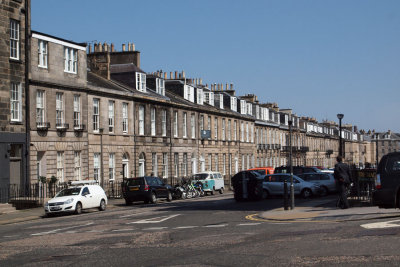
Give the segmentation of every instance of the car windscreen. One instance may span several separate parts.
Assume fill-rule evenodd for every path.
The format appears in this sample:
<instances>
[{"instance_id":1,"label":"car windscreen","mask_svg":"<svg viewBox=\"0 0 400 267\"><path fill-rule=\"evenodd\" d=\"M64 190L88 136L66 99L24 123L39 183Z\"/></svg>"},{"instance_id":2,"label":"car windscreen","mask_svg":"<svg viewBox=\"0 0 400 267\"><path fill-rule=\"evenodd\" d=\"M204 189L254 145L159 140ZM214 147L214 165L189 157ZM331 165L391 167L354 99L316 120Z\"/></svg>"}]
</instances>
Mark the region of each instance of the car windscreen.
<instances>
[{"instance_id":1,"label":"car windscreen","mask_svg":"<svg viewBox=\"0 0 400 267\"><path fill-rule=\"evenodd\" d=\"M264 170L251 170L258 173L262 175L266 175L266 171Z\"/></svg>"},{"instance_id":2,"label":"car windscreen","mask_svg":"<svg viewBox=\"0 0 400 267\"><path fill-rule=\"evenodd\" d=\"M193 174L193 179L196 180L203 180L207 178L208 176L208 174L195 174L194 176Z\"/></svg>"},{"instance_id":3,"label":"car windscreen","mask_svg":"<svg viewBox=\"0 0 400 267\"><path fill-rule=\"evenodd\" d=\"M70 196L75 195L79 195L81 188L79 187L75 188L71 188L65 189L59 192L56 196L57 197Z\"/></svg>"},{"instance_id":4,"label":"car windscreen","mask_svg":"<svg viewBox=\"0 0 400 267\"><path fill-rule=\"evenodd\" d=\"M127 182L127 186L134 186L143 185L144 183L144 179L142 178L135 178L133 179L129 179Z\"/></svg>"}]
</instances>

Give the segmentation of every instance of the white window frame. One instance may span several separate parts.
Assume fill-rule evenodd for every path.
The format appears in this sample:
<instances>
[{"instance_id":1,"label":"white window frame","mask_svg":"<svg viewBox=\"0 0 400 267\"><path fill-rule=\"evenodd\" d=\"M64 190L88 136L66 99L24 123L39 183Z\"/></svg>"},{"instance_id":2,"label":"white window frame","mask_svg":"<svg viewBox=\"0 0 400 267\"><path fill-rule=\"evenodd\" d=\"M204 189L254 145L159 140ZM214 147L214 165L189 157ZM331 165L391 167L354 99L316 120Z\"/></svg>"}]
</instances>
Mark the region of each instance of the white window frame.
<instances>
[{"instance_id":1,"label":"white window frame","mask_svg":"<svg viewBox=\"0 0 400 267\"><path fill-rule=\"evenodd\" d=\"M77 180L81 180L81 151L74 151L74 179Z\"/></svg>"},{"instance_id":2,"label":"white window frame","mask_svg":"<svg viewBox=\"0 0 400 267\"><path fill-rule=\"evenodd\" d=\"M226 122L224 117L222 120L222 137L221 137L224 142L226 139L226 135L224 134L226 134L225 130L226 126Z\"/></svg>"},{"instance_id":3,"label":"white window frame","mask_svg":"<svg viewBox=\"0 0 400 267\"><path fill-rule=\"evenodd\" d=\"M237 98L235 97L230 97L231 105L231 110L237 112Z\"/></svg>"},{"instance_id":4,"label":"white window frame","mask_svg":"<svg viewBox=\"0 0 400 267\"><path fill-rule=\"evenodd\" d=\"M215 162L214 171L217 172L219 171L219 155L217 154L215 154Z\"/></svg>"},{"instance_id":5,"label":"white window frame","mask_svg":"<svg viewBox=\"0 0 400 267\"><path fill-rule=\"evenodd\" d=\"M252 123L250 126L250 133L251 143L254 143L254 126Z\"/></svg>"},{"instance_id":6,"label":"white window frame","mask_svg":"<svg viewBox=\"0 0 400 267\"><path fill-rule=\"evenodd\" d=\"M36 93L36 122L39 124L44 124L45 120L46 120L45 103L45 91L39 90Z\"/></svg>"},{"instance_id":7,"label":"white window frame","mask_svg":"<svg viewBox=\"0 0 400 267\"><path fill-rule=\"evenodd\" d=\"M166 152L162 153L162 177L164 178L168 178L168 153L164 153Z\"/></svg>"},{"instance_id":8,"label":"white window frame","mask_svg":"<svg viewBox=\"0 0 400 267\"><path fill-rule=\"evenodd\" d=\"M240 129L240 141L243 142L244 142L244 124L245 123L241 122Z\"/></svg>"},{"instance_id":9,"label":"white window frame","mask_svg":"<svg viewBox=\"0 0 400 267\"><path fill-rule=\"evenodd\" d=\"M64 108L64 94L60 92L56 92L56 127L63 127L64 121L65 123L64 113L65 115Z\"/></svg>"},{"instance_id":10,"label":"white window frame","mask_svg":"<svg viewBox=\"0 0 400 267\"><path fill-rule=\"evenodd\" d=\"M162 136L166 136L167 134L167 112L164 108L162 111Z\"/></svg>"},{"instance_id":11,"label":"white window frame","mask_svg":"<svg viewBox=\"0 0 400 267\"><path fill-rule=\"evenodd\" d=\"M111 100L109 100L108 107L108 119L109 133L114 133L115 125L115 102Z\"/></svg>"},{"instance_id":12,"label":"white window frame","mask_svg":"<svg viewBox=\"0 0 400 267\"><path fill-rule=\"evenodd\" d=\"M76 49L69 47L64 46L64 72L76 74L77 72L77 59L78 53L77 49Z\"/></svg>"},{"instance_id":13,"label":"white window frame","mask_svg":"<svg viewBox=\"0 0 400 267\"><path fill-rule=\"evenodd\" d=\"M211 130L211 116L208 116L207 121L208 130L212 131Z\"/></svg>"},{"instance_id":14,"label":"white window frame","mask_svg":"<svg viewBox=\"0 0 400 267\"><path fill-rule=\"evenodd\" d=\"M10 105L11 121L14 122L21 122L22 120L22 88L21 83L17 83L11 82L10 97Z\"/></svg>"},{"instance_id":15,"label":"white window frame","mask_svg":"<svg viewBox=\"0 0 400 267\"><path fill-rule=\"evenodd\" d=\"M126 102L122 103L122 130L124 134L128 133L128 103L124 103Z\"/></svg>"},{"instance_id":16,"label":"white window frame","mask_svg":"<svg viewBox=\"0 0 400 267\"><path fill-rule=\"evenodd\" d=\"M109 181L114 181L115 179L115 153L109 153Z\"/></svg>"},{"instance_id":17,"label":"white window frame","mask_svg":"<svg viewBox=\"0 0 400 267\"><path fill-rule=\"evenodd\" d=\"M144 125L145 111L145 107L143 105L139 105L139 112L138 110L139 116L138 114L139 122L139 126L138 124L139 130L139 135L144 135Z\"/></svg>"},{"instance_id":18,"label":"white window frame","mask_svg":"<svg viewBox=\"0 0 400 267\"><path fill-rule=\"evenodd\" d=\"M136 86L137 90L142 92L146 92L146 74L138 72L136 72Z\"/></svg>"},{"instance_id":19,"label":"white window frame","mask_svg":"<svg viewBox=\"0 0 400 267\"><path fill-rule=\"evenodd\" d=\"M47 69L48 65L48 42L43 40L38 39L38 67Z\"/></svg>"},{"instance_id":20,"label":"white window frame","mask_svg":"<svg viewBox=\"0 0 400 267\"><path fill-rule=\"evenodd\" d=\"M210 154L212 153L208 154L208 161L209 165L208 168L209 166L208 170L211 171L212 171L212 154Z\"/></svg>"},{"instance_id":21,"label":"white window frame","mask_svg":"<svg viewBox=\"0 0 400 267\"><path fill-rule=\"evenodd\" d=\"M12 59L19 60L20 58L20 22L16 20L12 19L10 19L10 58Z\"/></svg>"},{"instance_id":22,"label":"white window frame","mask_svg":"<svg viewBox=\"0 0 400 267\"><path fill-rule=\"evenodd\" d=\"M227 132L227 140L230 141L231 141L231 121L232 120L228 119Z\"/></svg>"},{"instance_id":23,"label":"white window frame","mask_svg":"<svg viewBox=\"0 0 400 267\"><path fill-rule=\"evenodd\" d=\"M174 177L178 177L179 175L179 153L174 153Z\"/></svg>"},{"instance_id":24,"label":"white window frame","mask_svg":"<svg viewBox=\"0 0 400 267\"><path fill-rule=\"evenodd\" d=\"M197 104L202 105L204 104L204 100L203 91L202 89L197 88Z\"/></svg>"},{"instance_id":25,"label":"white window frame","mask_svg":"<svg viewBox=\"0 0 400 267\"><path fill-rule=\"evenodd\" d=\"M196 129L195 118L195 114L191 114L191 135L192 139L195 139L196 137Z\"/></svg>"},{"instance_id":26,"label":"white window frame","mask_svg":"<svg viewBox=\"0 0 400 267\"><path fill-rule=\"evenodd\" d=\"M80 95L74 95L74 107L73 114L74 124L74 128L76 127L80 127L81 123L81 104Z\"/></svg>"},{"instance_id":27,"label":"white window frame","mask_svg":"<svg viewBox=\"0 0 400 267\"><path fill-rule=\"evenodd\" d=\"M100 99L94 98L93 101L93 132L99 133L100 123L100 113L99 115L100 109Z\"/></svg>"},{"instance_id":28,"label":"white window frame","mask_svg":"<svg viewBox=\"0 0 400 267\"><path fill-rule=\"evenodd\" d=\"M156 135L156 110L153 106L151 109L151 135L154 136Z\"/></svg>"},{"instance_id":29,"label":"white window frame","mask_svg":"<svg viewBox=\"0 0 400 267\"><path fill-rule=\"evenodd\" d=\"M237 141L237 120L234 120L233 129L233 140L236 141Z\"/></svg>"},{"instance_id":30,"label":"white window frame","mask_svg":"<svg viewBox=\"0 0 400 267\"><path fill-rule=\"evenodd\" d=\"M185 176L185 178L188 174L188 155L187 153L183 153L182 171L183 176Z\"/></svg>"},{"instance_id":31,"label":"white window frame","mask_svg":"<svg viewBox=\"0 0 400 267\"><path fill-rule=\"evenodd\" d=\"M249 142L249 125L247 121L246 124L246 142Z\"/></svg>"},{"instance_id":32,"label":"white window frame","mask_svg":"<svg viewBox=\"0 0 400 267\"><path fill-rule=\"evenodd\" d=\"M178 136L178 112L176 111L174 111L174 119L173 123L174 131L174 137L177 138Z\"/></svg>"},{"instance_id":33,"label":"white window frame","mask_svg":"<svg viewBox=\"0 0 400 267\"><path fill-rule=\"evenodd\" d=\"M93 158L93 178L97 181L99 181L100 177L100 165L101 167L100 153L94 153Z\"/></svg>"},{"instance_id":34,"label":"white window frame","mask_svg":"<svg viewBox=\"0 0 400 267\"><path fill-rule=\"evenodd\" d=\"M187 114L185 111L183 114L183 123L182 127L183 131L183 138L187 138Z\"/></svg>"},{"instance_id":35,"label":"white window frame","mask_svg":"<svg viewBox=\"0 0 400 267\"><path fill-rule=\"evenodd\" d=\"M58 182L62 183L63 181L64 183L64 152L62 151L57 151L57 177L56 175Z\"/></svg>"},{"instance_id":36,"label":"white window frame","mask_svg":"<svg viewBox=\"0 0 400 267\"><path fill-rule=\"evenodd\" d=\"M224 175L226 175L226 154L223 154L223 166L222 164L223 168L222 173Z\"/></svg>"},{"instance_id":37,"label":"white window frame","mask_svg":"<svg viewBox=\"0 0 400 267\"><path fill-rule=\"evenodd\" d=\"M214 122L214 134L215 140L218 140L218 117L215 117Z\"/></svg>"},{"instance_id":38,"label":"white window frame","mask_svg":"<svg viewBox=\"0 0 400 267\"><path fill-rule=\"evenodd\" d=\"M156 93L160 94L161 95L165 96L165 83L164 79L156 78Z\"/></svg>"}]
</instances>

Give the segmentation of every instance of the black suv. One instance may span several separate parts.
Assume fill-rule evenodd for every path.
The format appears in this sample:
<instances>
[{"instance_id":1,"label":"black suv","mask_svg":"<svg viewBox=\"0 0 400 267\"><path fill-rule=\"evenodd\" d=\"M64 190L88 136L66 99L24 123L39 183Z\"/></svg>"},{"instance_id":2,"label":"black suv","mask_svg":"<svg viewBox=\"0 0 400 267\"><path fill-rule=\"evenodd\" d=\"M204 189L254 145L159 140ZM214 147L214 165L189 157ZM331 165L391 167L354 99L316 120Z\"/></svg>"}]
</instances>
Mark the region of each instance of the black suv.
<instances>
[{"instance_id":1,"label":"black suv","mask_svg":"<svg viewBox=\"0 0 400 267\"><path fill-rule=\"evenodd\" d=\"M313 167L297 166L293 166L293 174L295 175L299 175L305 173L313 173L320 172L319 168ZM279 167L276 167L274 171L274 173L290 173L290 166L283 166Z\"/></svg>"},{"instance_id":2,"label":"black suv","mask_svg":"<svg viewBox=\"0 0 400 267\"><path fill-rule=\"evenodd\" d=\"M145 203L157 203L158 198L164 198L168 201L172 201L172 187L169 185L164 183L161 179L157 177L152 177L147 176L143 177L140 177L124 179L122 183L122 190L123 196L127 205L131 205L133 201L143 200Z\"/></svg>"},{"instance_id":3,"label":"black suv","mask_svg":"<svg viewBox=\"0 0 400 267\"><path fill-rule=\"evenodd\" d=\"M376 189L373 193L373 203L381 208L400 208L400 152L394 152L383 156L378 165L376 181L375 185Z\"/></svg>"}]
</instances>

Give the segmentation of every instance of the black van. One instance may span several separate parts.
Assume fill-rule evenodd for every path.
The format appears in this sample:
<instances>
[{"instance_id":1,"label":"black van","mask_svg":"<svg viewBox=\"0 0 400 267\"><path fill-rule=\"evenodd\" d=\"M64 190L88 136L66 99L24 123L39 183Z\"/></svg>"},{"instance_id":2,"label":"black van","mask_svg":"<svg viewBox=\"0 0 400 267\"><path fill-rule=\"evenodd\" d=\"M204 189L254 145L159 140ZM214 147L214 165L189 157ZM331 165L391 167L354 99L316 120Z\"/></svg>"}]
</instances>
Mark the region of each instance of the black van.
<instances>
[{"instance_id":1,"label":"black van","mask_svg":"<svg viewBox=\"0 0 400 267\"><path fill-rule=\"evenodd\" d=\"M381 208L400 208L400 152L394 152L383 156L379 163L377 171L377 175L375 185L376 189L373 193L373 204L378 206Z\"/></svg>"}]
</instances>

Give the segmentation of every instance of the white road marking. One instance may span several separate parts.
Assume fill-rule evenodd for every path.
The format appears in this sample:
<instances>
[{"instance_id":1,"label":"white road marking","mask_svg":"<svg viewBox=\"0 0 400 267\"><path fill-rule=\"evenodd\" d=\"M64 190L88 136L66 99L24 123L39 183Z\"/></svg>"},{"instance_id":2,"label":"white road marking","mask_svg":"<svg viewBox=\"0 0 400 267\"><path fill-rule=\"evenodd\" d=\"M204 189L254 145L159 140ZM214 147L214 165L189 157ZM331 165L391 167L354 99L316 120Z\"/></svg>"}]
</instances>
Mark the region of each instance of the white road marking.
<instances>
[{"instance_id":1,"label":"white road marking","mask_svg":"<svg viewBox=\"0 0 400 267\"><path fill-rule=\"evenodd\" d=\"M393 220L391 221L381 222L365 224L361 225L360 226L367 229L378 229L389 228L400 227L400 220Z\"/></svg>"},{"instance_id":2,"label":"white road marking","mask_svg":"<svg viewBox=\"0 0 400 267\"><path fill-rule=\"evenodd\" d=\"M180 227L176 227L172 229L190 229L200 227L198 226L182 226Z\"/></svg>"},{"instance_id":3,"label":"white road marking","mask_svg":"<svg viewBox=\"0 0 400 267\"><path fill-rule=\"evenodd\" d=\"M137 229L133 228L128 228L126 229L121 229L111 230L114 232L118 232L129 231L133 231Z\"/></svg>"},{"instance_id":4,"label":"white road marking","mask_svg":"<svg viewBox=\"0 0 400 267\"><path fill-rule=\"evenodd\" d=\"M268 224L281 225L292 224L292 223L278 222L274 223L270 223Z\"/></svg>"},{"instance_id":5,"label":"white road marking","mask_svg":"<svg viewBox=\"0 0 400 267\"><path fill-rule=\"evenodd\" d=\"M159 223L175 217L180 215L181 214L177 214L173 215L167 216L162 216L146 219L141 220L134 222L126 223L129 224L140 224L155 223Z\"/></svg>"},{"instance_id":6,"label":"white road marking","mask_svg":"<svg viewBox=\"0 0 400 267\"><path fill-rule=\"evenodd\" d=\"M76 231L66 231L68 232L64 232L68 234L73 234L78 232Z\"/></svg>"},{"instance_id":7,"label":"white road marking","mask_svg":"<svg viewBox=\"0 0 400 267\"><path fill-rule=\"evenodd\" d=\"M119 217L121 218L131 217L134 216L148 213L150 212L141 212L137 213L127 215L121 216Z\"/></svg>"},{"instance_id":8,"label":"white road marking","mask_svg":"<svg viewBox=\"0 0 400 267\"><path fill-rule=\"evenodd\" d=\"M57 233L57 232L66 230L76 228L87 226L94 224L95 223L92 222L82 225L73 226L64 228L56 229L51 231L38 233L32 234L30 235L35 236L44 235Z\"/></svg>"},{"instance_id":9,"label":"white road marking","mask_svg":"<svg viewBox=\"0 0 400 267\"><path fill-rule=\"evenodd\" d=\"M236 225L238 226L248 226L259 225L262 223L243 223L241 224Z\"/></svg>"},{"instance_id":10,"label":"white road marking","mask_svg":"<svg viewBox=\"0 0 400 267\"><path fill-rule=\"evenodd\" d=\"M207 225L202 227L211 228L215 228L228 226L225 224L221 224L219 225Z\"/></svg>"},{"instance_id":11,"label":"white road marking","mask_svg":"<svg viewBox=\"0 0 400 267\"><path fill-rule=\"evenodd\" d=\"M3 236L4 238L8 238L19 237L19 235L11 235L7 236Z\"/></svg>"},{"instance_id":12,"label":"white road marking","mask_svg":"<svg viewBox=\"0 0 400 267\"><path fill-rule=\"evenodd\" d=\"M143 230L162 230L167 228L169 227L152 227L148 228L144 228Z\"/></svg>"},{"instance_id":13,"label":"white road marking","mask_svg":"<svg viewBox=\"0 0 400 267\"><path fill-rule=\"evenodd\" d=\"M105 231L103 230L91 230L86 232L90 233L101 233Z\"/></svg>"}]
</instances>

